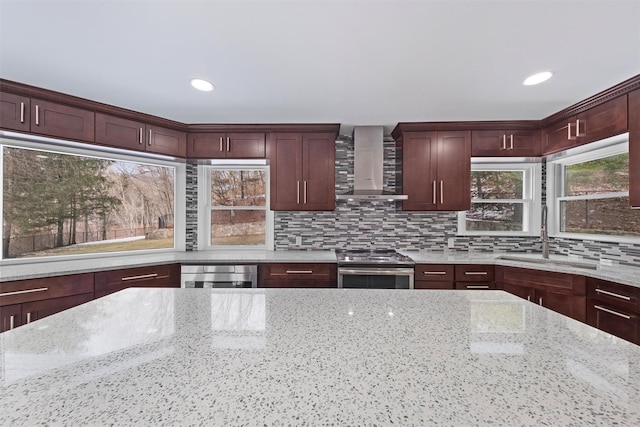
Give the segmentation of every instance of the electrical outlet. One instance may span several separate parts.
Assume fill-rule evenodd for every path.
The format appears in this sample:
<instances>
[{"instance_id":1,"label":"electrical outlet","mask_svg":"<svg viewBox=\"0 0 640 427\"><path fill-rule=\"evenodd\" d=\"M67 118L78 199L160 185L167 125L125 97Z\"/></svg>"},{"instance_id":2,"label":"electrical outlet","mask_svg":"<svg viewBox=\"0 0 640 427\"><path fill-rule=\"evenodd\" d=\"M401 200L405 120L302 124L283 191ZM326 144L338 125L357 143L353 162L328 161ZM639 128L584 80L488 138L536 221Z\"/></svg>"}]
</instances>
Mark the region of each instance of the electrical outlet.
<instances>
[{"instance_id":1,"label":"electrical outlet","mask_svg":"<svg viewBox=\"0 0 640 427\"><path fill-rule=\"evenodd\" d=\"M302 244L302 237L300 236L296 236L295 242L296 246L301 246Z\"/></svg>"},{"instance_id":2,"label":"electrical outlet","mask_svg":"<svg viewBox=\"0 0 640 427\"><path fill-rule=\"evenodd\" d=\"M453 249L451 248L455 248L455 238L453 237L449 237L448 240L448 248Z\"/></svg>"}]
</instances>

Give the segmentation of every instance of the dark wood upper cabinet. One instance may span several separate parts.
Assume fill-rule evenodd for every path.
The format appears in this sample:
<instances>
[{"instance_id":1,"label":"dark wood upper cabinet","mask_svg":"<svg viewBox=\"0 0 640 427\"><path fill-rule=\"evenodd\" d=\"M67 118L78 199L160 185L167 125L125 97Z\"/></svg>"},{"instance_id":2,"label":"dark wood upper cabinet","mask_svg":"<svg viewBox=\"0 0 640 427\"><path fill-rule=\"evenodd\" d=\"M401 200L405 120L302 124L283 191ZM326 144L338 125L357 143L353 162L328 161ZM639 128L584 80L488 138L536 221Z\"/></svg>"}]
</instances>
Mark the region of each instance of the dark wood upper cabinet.
<instances>
[{"instance_id":1,"label":"dark wood upper cabinet","mask_svg":"<svg viewBox=\"0 0 640 427\"><path fill-rule=\"evenodd\" d=\"M540 155L540 132L536 129L530 130L486 130L472 131L471 143L472 147L471 151L471 155L475 157L527 157Z\"/></svg>"},{"instance_id":2,"label":"dark wood upper cabinet","mask_svg":"<svg viewBox=\"0 0 640 427\"><path fill-rule=\"evenodd\" d=\"M0 128L27 132L30 131L30 98L13 94L0 92Z\"/></svg>"},{"instance_id":3,"label":"dark wood upper cabinet","mask_svg":"<svg viewBox=\"0 0 640 427\"><path fill-rule=\"evenodd\" d=\"M335 210L335 133L272 133L270 137L271 185L271 210L299 210L310 211Z\"/></svg>"},{"instance_id":4,"label":"dark wood upper cabinet","mask_svg":"<svg viewBox=\"0 0 640 427\"><path fill-rule=\"evenodd\" d=\"M186 157L187 134L183 132L157 126L147 125L146 128L147 143L146 147L146 151L161 154L178 157Z\"/></svg>"},{"instance_id":5,"label":"dark wood upper cabinet","mask_svg":"<svg viewBox=\"0 0 640 427\"><path fill-rule=\"evenodd\" d=\"M628 94L628 118L629 140L629 202L631 207L640 208L640 89Z\"/></svg>"},{"instance_id":6,"label":"dark wood upper cabinet","mask_svg":"<svg viewBox=\"0 0 640 427\"><path fill-rule=\"evenodd\" d=\"M215 133L191 133L188 137L187 156L190 158L205 158L209 159L228 158L265 158L265 133L247 133L243 132L229 133Z\"/></svg>"},{"instance_id":7,"label":"dark wood upper cabinet","mask_svg":"<svg viewBox=\"0 0 640 427\"><path fill-rule=\"evenodd\" d=\"M456 211L469 209L471 201L470 189L471 153L471 133L467 131L439 131L437 132L403 132L400 140L397 145L401 153L402 183L402 192L408 195L408 200L402 202L402 209L408 211Z\"/></svg>"},{"instance_id":8,"label":"dark wood upper cabinet","mask_svg":"<svg viewBox=\"0 0 640 427\"><path fill-rule=\"evenodd\" d=\"M544 155L592 142L626 132L628 128L627 116L628 112L627 103L627 95L623 95L594 107L546 128L543 133L543 146L542 151Z\"/></svg>"},{"instance_id":9,"label":"dark wood upper cabinet","mask_svg":"<svg viewBox=\"0 0 640 427\"><path fill-rule=\"evenodd\" d=\"M144 150L145 146L145 123L116 117L104 114L97 113L95 119L96 123L95 136L95 142L97 143L125 149L136 150Z\"/></svg>"},{"instance_id":10,"label":"dark wood upper cabinet","mask_svg":"<svg viewBox=\"0 0 640 427\"><path fill-rule=\"evenodd\" d=\"M94 112L91 111L36 99L31 99L31 132L33 133L56 137L73 140L94 142L95 128L95 121Z\"/></svg>"}]
</instances>

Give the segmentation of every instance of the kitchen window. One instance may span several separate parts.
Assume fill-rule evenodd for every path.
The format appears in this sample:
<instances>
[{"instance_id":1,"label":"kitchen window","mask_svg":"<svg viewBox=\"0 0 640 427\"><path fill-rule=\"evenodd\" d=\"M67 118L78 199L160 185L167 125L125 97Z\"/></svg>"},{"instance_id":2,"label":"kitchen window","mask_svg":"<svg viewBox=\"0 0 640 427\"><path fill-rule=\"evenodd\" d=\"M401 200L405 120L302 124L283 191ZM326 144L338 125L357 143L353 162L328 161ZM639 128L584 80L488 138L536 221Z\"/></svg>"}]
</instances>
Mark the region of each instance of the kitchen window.
<instances>
[{"instance_id":1,"label":"kitchen window","mask_svg":"<svg viewBox=\"0 0 640 427\"><path fill-rule=\"evenodd\" d=\"M200 249L273 249L273 215L269 207L269 168L260 161L254 163L226 165L221 160L221 164L201 166L199 170L199 205L203 207L199 228L200 232L198 240Z\"/></svg>"},{"instance_id":2,"label":"kitchen window","mask_svg":"<svg viewBox=\"0 0 640 427\"><path fill-rule=\"evenodd\" d=\"M549 206L553 219L552 230L554 235L563 237L590 238L596 240L612 241L629 240L637 241L640 237L640 212L629 207L628 191L629 187L629 170L628 133L607 140L574 149L555 157L548 162L549 168L548 192L549 196Z\"/></svg>"},{"instance_id":3,"label":"kitchen window","mask_svg":"<svg viewBox=\"0 0 640 427\"><path fill-rule=\"evenodd\" d=\"M541 167L539 163L529 163L501 162L497 160L481 159L472 160L471 180L471 209L458 213L458 234L465 235L535 235L539 233L540 225L540 207Z\"/></svg>"},{"instance_id":4,"label":"kitchen window","mask_svg":"<svg viewBox=\"0 0 640 427\"><path fill-rule=\"evenodd\" d=\"M185 175L184 166L170 160L134 157L117 150L97 151L80 144L62 141L56 146L29 141L2 139L0 143L0 175L2 179L1 195L3 232L2 259L30 259L46 257L90 257L98 254L136 251L169 250L179 247L184 239L184 214L177 208L184 200L179 194L184 194L184 190L179 190L176 175Z\"/></svg>"}]
</instances>

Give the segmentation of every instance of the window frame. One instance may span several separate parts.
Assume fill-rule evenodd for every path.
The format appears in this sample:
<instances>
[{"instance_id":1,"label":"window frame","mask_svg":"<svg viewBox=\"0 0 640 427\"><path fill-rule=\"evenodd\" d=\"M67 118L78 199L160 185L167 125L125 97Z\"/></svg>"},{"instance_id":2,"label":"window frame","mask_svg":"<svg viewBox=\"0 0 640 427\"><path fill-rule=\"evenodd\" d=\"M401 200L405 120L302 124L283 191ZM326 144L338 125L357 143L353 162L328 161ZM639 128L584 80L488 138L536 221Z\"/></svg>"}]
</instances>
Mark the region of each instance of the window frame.
<instances>
[{"instance_id":1,"label":"window frame","mask_svg":"<svg viewBox=\"0 0 640 427\"><path fill-rule=\"evenodd\" d=\"M170 167L174 169L174 245L170 248L146 249L126 251L98 252L86 254L66 255L55 255L20 258L6 258L0 245L0 264L27 264L37 262L49 262L68 261L112 257L120 257L132 254L141 255L164 253L172 253L186 250L186 166L184 160L173 157L151 153L138 153L116 148L98 146L82 143L32 135L27 138L10 132L0 132L0 181L4 175L4 146L70 155L81 156L159 166ZM0 207L4 206L3 191L0 186ZM3 223L4 217L3 209L0 209L0 223Z\"/></svg>"},{"instance_id":2,"label":"window frame","mask_svg":"<svg viewBox=\"0 0 640 427\"><path fill-rule=\"evenodd\" d=\"M586 233L566 232L561 231L561 210L560 206L562 201L603 199L628 196L630 192L612 192L581 196L561 196L564 192L564 167L595 160L623 153L629 151L629 133L624 133L599 141L577 147L547 157L547 201L549 212L549 236L559 238L636 244L640 243L640 237Z\"/></svg>"},{"instance_id":3,"label":"window frame","mask_svg":"<svg viewBox=\"0 0 640 427\"><path fill-rule=\"evenodd\" d=\"M212 160L199 162L197 169L198 173L198 250L225 251L270 250L274 249L274 213L270 208L270 168L266 160L260 159L258 160ZM265 206L233 206L214 209L211 199L211 170L262 170L265 174ZM265 210L265 245L211 245L211 214L213 210Z\"/></svg>"},{"instance_id":4,"label":"window frame","mask_svg":"<svg viewBox=\"0 0 640 427\"><path fill-rule=\"evenodd\" d=\"M523 187L523 199L472 199L470 203L523 203L523 231L478 231L466 229L466 216L468 211L458 211L457 236L536 236L540 234L541 209L542 169L540 160L529 158L515 158L472 158L471 167L471 172L478 171L522 171L524 180Z\"/></svg>"}]
</instances>

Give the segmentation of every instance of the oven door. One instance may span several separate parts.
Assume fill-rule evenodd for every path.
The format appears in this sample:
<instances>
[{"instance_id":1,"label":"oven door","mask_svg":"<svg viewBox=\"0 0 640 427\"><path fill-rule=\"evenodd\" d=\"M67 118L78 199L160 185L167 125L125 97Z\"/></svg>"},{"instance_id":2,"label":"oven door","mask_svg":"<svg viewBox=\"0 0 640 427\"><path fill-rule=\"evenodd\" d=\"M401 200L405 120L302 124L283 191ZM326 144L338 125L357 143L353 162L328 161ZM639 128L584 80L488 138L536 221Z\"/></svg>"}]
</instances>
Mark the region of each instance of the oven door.
<instances>
[{"instance_id":1,"label":"oven door","mask_svg":"<svg viewBox=\"0 0 640 427\"><path fill-rule=\"evenodd\" d=\"M344 288L379 289L414 289L414 268L396 268L388 267L339 267L337 272L338 274L338 288Z\"/></svg>"}]
</instances>

